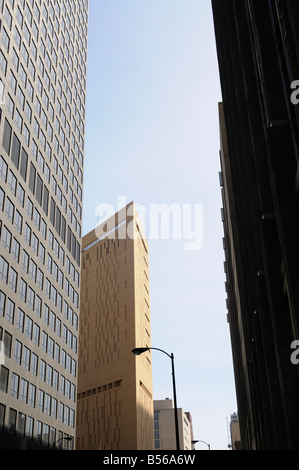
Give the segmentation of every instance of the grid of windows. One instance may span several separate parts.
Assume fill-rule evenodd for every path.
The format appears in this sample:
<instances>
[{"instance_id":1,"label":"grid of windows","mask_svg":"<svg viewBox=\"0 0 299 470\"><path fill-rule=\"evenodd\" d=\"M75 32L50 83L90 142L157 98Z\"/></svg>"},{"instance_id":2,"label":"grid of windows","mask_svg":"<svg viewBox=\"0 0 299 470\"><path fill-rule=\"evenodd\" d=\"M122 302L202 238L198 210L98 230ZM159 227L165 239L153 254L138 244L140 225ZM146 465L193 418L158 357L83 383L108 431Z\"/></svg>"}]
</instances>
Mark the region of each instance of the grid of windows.
<instances>
[{"instance_id":1,"label":"grid of windows","mask_svg":"<svg viewBox=\"0 0 299 470\"><path fill-rule=\"evenodd\" d=\"M10 358L9 365L2 365L0 371L0 424L49 443L60 437L74 433L76 400L77 354L83 176L87 45L88 0L0 0L0 227L0 339L4 345L5 357ZM16 400L14 408L6 408L5 394Z\"/></svg>"}]
</instances>

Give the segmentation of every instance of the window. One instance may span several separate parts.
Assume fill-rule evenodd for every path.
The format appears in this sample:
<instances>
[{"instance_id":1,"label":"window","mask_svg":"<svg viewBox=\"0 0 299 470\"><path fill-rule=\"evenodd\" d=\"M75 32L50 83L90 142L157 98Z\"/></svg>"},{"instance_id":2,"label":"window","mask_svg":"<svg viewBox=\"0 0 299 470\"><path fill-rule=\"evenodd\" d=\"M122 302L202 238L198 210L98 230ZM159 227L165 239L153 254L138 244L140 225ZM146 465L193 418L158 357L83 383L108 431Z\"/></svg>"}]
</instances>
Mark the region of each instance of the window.
<instances>
[{"instance_id":1,"label":"window","mask_svg":"<svg viewBox=\"0 0 299 470\"><path fill-rule=\"evenodd\" d=\"M37 270L37 266L35 262L31 259L30 262L29 270L29 274L31 278L34 282L36 282Z\"/></svg>"},{"instance_id":2,"label":"window","mask_svg":"<svg viewBox=\"0 0 299 470\"><path fill-rule=\"evenodd\" d=\"M52 386L53 369L50 365L47 365L46 370L46 383L51 386Z\"/></svg>"},{"instance_id":3,"label":"window","mask_svg":"<svg viewBox=\"0 0 299 470\"><path fill-rule=\"evenodd\" d=\"M8 155L10 152L11 138L12 128L6 119L5 118L4 128L2 145Z\"/></svg>"},{"instance_id":4,"label":"window","mask_svg":"<svg viewBox=\"0 0 299 470\"><path fill-rule=\"evenodd\" d=\"M20 245L18 241L14 238L12 242L12 246L11 251L13 258L18 262L19 262L20 252Z\"/></svg>"},{"instance_id":5,"label":"window","mask_svg":"<svg viewBox=\"0 0 299 470\"><path fill-rule=\"evenodd\" d=\"M25 194L25 190L24 189L20 184L18 184L17 195L17 199L21 206L22 207L24 207Z\"/></svg>"},{"instance_id":6,"label":"window","mask_svg":"<svg viewBox=\"0 0 299 470\"><path fill-rule=\"evenodd\" d=\"M15 293L17 289L17 281L18 275L16 271L11 267L10 266L9 277L9 286Z\"/></svg>"},{"instance_id":7,"label":"window","mask_svg":"<svg viewBox=\"0 0 299 470\"><path fill-rule=\"evenodd\" d=\"M39 345L40 333L40 327L36 324L34 324L33 329L33 342L37 345Z\"/></svg>"},{"instance_id":8,"label":"window","mask_svg":"<svg viewBox=\"0 0 299 470\"><path fill-rule=\"evenodd\" d=\"M30 360L31 352L25 345L23 348L22 365L28 372L30 369Z\"/></svg>"},{"instance_id":9,"label":"window","mask_svg":"<svg viewBox=\"0 0 299 470\"><path fill-rule=\"evenodd\" d=\"M25 327L25 334L27 338L31 340L32 339L33 327L33 323L32 319L28 316L26 316Z\"/></svg>"},{"instance_id":10,"label":"window","mask_svg":"<svg viewBox=\"0 0 299 470\"><path fill-rule=\"evenodd\" d=\"M20 389L19 398L21 402L26 403L27 403L28 395L28 385L29 385L27 381L22 378L21 380Z\"/></svg>"},{"instance_id":11,"label":"window","mask_svg":"<svg viewBox=\"0 0 299 470\"><path fill-rule=\"evenodd\" d=\"M5 194L2 188L0 188L0 211L3 211L4 205Z\"/></svg>"},{"instance_id":12,"label":"window","mask_svg":"<svg viewBox=\"0 0 299 470\"><path fill-rule=\"evenodd\" d=\"M45 248L40 242L39 247L39 258L43 265L45 262Z\"/></svg>"},{"instance_id":13,"label":"window","mask_svg":"<svg viewBox=\"0 0 299 470\"><path fill-rule=\"evenodd\" d=\"M30 286L29 288L28 286L27 295L27 304L33 311L34 309L35 293Z\"/></svg>"},{"instance_id":14,"label":"window","mask_svg":"<svg viewBox=\"0 0 299 470\"><path fill-rule=\"evenodd\" d=\"M35 190L36 172L36 170L33 164L31 163L30 169L29 182L29 187L32 193L34 194Z\"/></svg>"},{"instance_id":15,"label":"window","mask_svg":"<svg viewBox=\"0 0 299 470\"><path fill-rule=\"evenodd\" d=\"M19 386L19 379L20 379L18 375L14 373L13 372L12 381L11 394L14 398L18 398Z\"/></svg>"},{"instance_id":16,"label":"window","mask_svg":"<svg viewBox=\"0 0 299 470\"><path fill-rule=\"evenodd\" d=\"M41 390L39 390L38 395L38 410L43 412L44 410L44 397L45 393Z\"/></svg>"},{"instance_id":17,"label":"window","mask_svg":"<svg viewBox=\"0 0 299 470\"><path fill-rule=\"evenodd\" d=\"M53 372L53 376L52 385L54 389L58 391L59 374L58 373L55 369Z\"/></svg>"},{"instance_id":18,"label":"window","mask_svg":"<svg viewBox=\"0 0 299 470\"><path fill-rule=\"evenodd\" d=\"M7 170L8 166L3 157L1 157L0 162L0 174L1 176L4 180L6 183L7 174Z\"/></svg>"},{"instance_id":19,"label":"window","mask_svg":"<svg viewBox=\"0 0 299 470\"><path fill-rule=\"evenodd\" d=\"M43 426L42 422L38 421L37 420L36 431L36 438L39 440L43 439L42 438L42 426Z\"/></svg>"},{"instance_id":20,"label":"window","mask_svg":"<svg viewBox=\"0 0 299 470\"><path fill-rule=\"evenodd\" d=\"M23 334L24 328L24 323L25 315L23 311L19 308L18 310L17 321L17 327Z\"/></svg>"},{"instance_id":21,"label":"window","mask_svg":"<svg viewBox=\"0 0 299 470\"><path fill-rule=\"evenodd\" d=\"M16 194L17 181L15 176L11 170L10 169L7 182L8 186L13 194L13 195L17 195Z\"/></svg>"},{"instance_id":22,"label":"window","mask_svg":"<svg viewBox=\"0 0 299 470\"><path fill-rule=\"evenodd\" d=\"M2 244L7 251L10 252L11 246L11 237L12 237L10 232L7 228L6 226L3 227L2 236Z\"/></svg>"},{"instance_id":23,"label":"window","mask_svg":"<svg viewBox=\"0 0 299 470\"><path fill-rule=\"evenodd\" d=\"M5 331L4 334L4 352L6 356L10 358L11 356L12 337L9 333Z\"/></svg>"},{"instance_id":24,"label":"window","mask_svg":"<svg viewBox=\"0 0 299 470\"><path fill-rule=\"evenodd\" d=\"M8 382L9 370L7 369L3 366L1 366L0 373L0 391L7 393L8 389ZM1 423L1 418L0 420L0 425Z\"/></svg>"},{"instance_id":25,"label":"window","mask_svg":"<svg viewBox=\"0 0 299 470\"><path fill-rule=\"evenodd\" d=\"M15 304L9 299L7 299L6 306L6 318L12 325L14 322L14 318Z\"/></svg>"},{"instance_id":26,"label":"window","mask_svg":"<svg viewBox=\"0 0 299 470\"><path fill-rule=\"evenodd\" d=\"M41 346L43 351L46 352L47 352L47 350L48 336L43 330L42 337L42 346Z\"/></svg>"},{"instance_id":27,"label":"window","mask_svg":"<svg viewBox=\"0 0 299 470\"><path fill-rule=\"evenodd\" d=\"M36 376L37 376L38 370L38 356L36 354L32 353L31 356L31 373Z\"/></svg>"},{"instance_id":28,"label":"window","mask_svg":"<svg viewBox=\"0 0 299 470\"><path fill-rule=\"evenodd\" d=\"M15 340L15 346L14 359L16 363L20 365L21 363L21 362L22 344L17 340Z\"/></svg>"},{"instance_id":29,"label":"window","mask_svg":"<svg viewBox=\"0 0 299 470\"><path fill-rule=\"evenodd\" d=\"M15 209L14 205L10 200L9 198L6 198L5 209L5 214L8 219L11 223L13 223L14 217L14 213Z\"/></svg>"},{"instance_id":30,"label":"window","mask_svg":"<svg viewBox=\"0 0 299 470\"><path fill-rule=\"evenodd\" d=\"M34 437L33 436L33 432L34 422L33 418L28 416L27 418L26 427L26 436L28 436L30 438ZM30 397L28 400L28 404L33 407L35 407L35 400L33 405L32 403L31 405ZM31 383L30 386L35 388ZM29 390L29 395L30 393L30 388Z\"/></svg>"},{"instance_id":31,"label":"window","mask_svg":"<svg viewBox=\"0 0 299 470\"><path fill-rule=\"evenodd\" d=\"M6 296L1 290L0 292L0 315L4 317L5 305ZM0 336L0 340L2 339Z\"/></svg>"},{"instance_id":32,"label":"window","mask_svg":"<svg viewBox=\"0 0 299 470\"><path fill-rule=\"evenodd\" d=\"M40 378L43 382L45 381L46 373L46 365L45 361L41 360L40 363Z\"/></svg>"},{"instance_id":33,"label":"window","mask_svg":"<svg viewBox=\"0 0 299 470\"><path fill-rule=\"evenodd\" d=\"M38 287L42 290L43 290L43 279L44 275L42 271L38 268L37 275L37 277L36 282Z\"/></svg>"},{"instance_id":34,"label":"window","mask_svg":"<svg viewBox=\"0 0 299 470\"><path fill-rule=\"evenodd\" d=\"M22 177L26 182L27 176L27 172L28 160L28 156L24 149L22 149L21 158L21 159L20 173Z\"/></svg>"},{"instance_id":35,"label":"window","mask_svg":"<svg viewBox=\"0 0 299 470\"><path fill-rule=\"evenodd\" d=\"M44 408L44 412L49 416L50 416L51 406L51 399L50 395L46 394L45 397Z\"/></svg>"},{"instance_id":36,"label":"window","mask_svg":"<svg viewBox=\"0 0 299 470\"><path fill-rule=\"evenodd\" d=\"M3 26L2 33L2 42L5 48L7 53L9 52L9 48L10 42L9 36L5 28Z\"/></svg>"},{"instance_id":37,"label":"window","mask_svg":"<svg viewBox=\"0 0 299 470\"><path fill-rule=\"evenodd\" d=\"M19 412L18 417L18 432L22 435L26 434L25 433L26 414L25 416L25 414ZM20 397L21 401L23 401L25 400L22 400Z\"/></svg>"},{"instance_id":38,"label":"window","mask_svg":"<svg viewBox=\"0 0 299 470\"><path fill-rule=\"evenodd\" d=\"M27 223L25 225L25 231L24 236L25 240L30 247L31 237L31 229Z\"/></svg>"},{"instance_id":39,"label":"window","mask_svg":"<svg viewBox=\"0 0 299 470\"><path fill-rule=\"evenodd\" d=\"M38 251L39 241L36 235L34 234L36 233L32 233L32 235L31 246L35 254L38 256Z\"/></svg>"},{"instance_id":40,"label":"window","mask_svg":"<svg viewBox=\"0 0 299 470\"><path fill-rule=\"evenodd\" d=\"M8 264L6 260L1 256L0 259L0 279L5 283L7 283L8 277Z\"/></svg>"},{"instance_id":41,"label":"window","mask_svg":"<svg viewBox=\"0 0 299 470\"><path fill-rule=\"evenodd\" d=\"M52 418L57 419L57 400L54 398L52 398L52 402L51 413Z\"/></svg>"},{"instance_id":42,"label":"window","mask_svg":"<svg viewBox=\"0 0 299 470\"><path fill-rule=\"evenodd\" d=\"M9 429L11 432L15 432L16 428L17 411L11 408L9 410L9 418L8 425Z\"/></svg>"},{"instance_id":43,"label":"window","mask_svg":"<svg viewBox=\"0 0 299 470\"><path fill-rule=\"evenodd\" d=\"M16 210L15 215L15 227L20 234L22 233L22 228L23 218L20 213Z\"/></svg>"},{"instance_id":44,"label":"window","mask_svg":"<svg viewBox=\"0 0 299 470\"><path fill-rule=\"evenodd\" d=\"M28 272L29 266L29 262L30 258L28 254L24 249L23 251L23 255L22 264L23 269L27 274Z\"/></svg>"},{"instance_id":45,"label":"window","mask_svg":"<svg viewBox=\"0 0 299 470\"><path fill-rule=\"evenodd\" d=\"M27 284L21 277L20 285L20 289L19 293L21 300L23 300L25 303L26 301L27 288Z\"/></svg>"},{"instance_id":46,"label":"window","mask_svg":"<svg viewBox=\"0 0 299 470\"><path fill-rule=\"evenodd\" d=\"M35 311L36 315L40 318L41 316L42 306L42 302L41 298L37 295L35 297Z\"/></svg>"}]
</instances>

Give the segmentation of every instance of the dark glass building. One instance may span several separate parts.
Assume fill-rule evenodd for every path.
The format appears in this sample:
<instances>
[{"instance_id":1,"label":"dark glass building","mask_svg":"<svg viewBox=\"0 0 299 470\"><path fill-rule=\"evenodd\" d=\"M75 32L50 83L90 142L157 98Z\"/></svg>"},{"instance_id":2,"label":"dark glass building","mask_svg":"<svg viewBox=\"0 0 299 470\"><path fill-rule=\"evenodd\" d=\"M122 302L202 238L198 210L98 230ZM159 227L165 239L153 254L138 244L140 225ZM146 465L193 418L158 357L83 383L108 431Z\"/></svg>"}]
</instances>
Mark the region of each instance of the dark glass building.
<instances>
[{"instance_id":1,"label":"dark glass building","mask_svg":"<svg viewBox=\"0 0 299 470\"><path fill-rule=\"evenodd\" d=\"M299 339L299 172L298 131L299 109L297 105L299 72L299 0L212 0L216 40L223 102L219 106L221 143L221 181L223 200L224 245L228 315L231 337L242 446L244 450L299 449L299 381L298 356L295 348Z\"/></svg>"}]
</instances>

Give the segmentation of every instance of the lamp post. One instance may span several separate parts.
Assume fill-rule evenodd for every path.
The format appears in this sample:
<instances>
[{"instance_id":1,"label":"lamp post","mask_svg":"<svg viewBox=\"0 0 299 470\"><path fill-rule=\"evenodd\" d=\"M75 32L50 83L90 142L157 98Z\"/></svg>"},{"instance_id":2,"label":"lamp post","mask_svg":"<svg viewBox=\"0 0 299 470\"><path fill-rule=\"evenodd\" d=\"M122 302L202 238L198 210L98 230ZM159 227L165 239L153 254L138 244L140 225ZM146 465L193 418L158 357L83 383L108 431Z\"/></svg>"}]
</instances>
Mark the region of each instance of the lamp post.
<instances>
[{"instance_id":1,"label":"lamp post","mask_svg":"<svg viewBox=\"0 0 299 470\"><path fill-rule=\"evenodd\" d=\"M192 444L195 444L199 442L203 443L208 446L208 450L210 450L210 444L206 443L205 441L199 440L194 440L193 439Z\"/></svg>"},{"instance_id":2,"label":"lamp post","mask_svg":"<svg viewBox=\"0 0 299 470\"><path fill-rule=\"evenodd\" d=\"M136 356L138 356L150 350L157 350L165 354L171 359L172 369L173 392L174 400L174 406L175 426L176 442L177 450L180 450L179 434L178 421L178 415L177 404L176 391L175 376L174 361L174 357L173 353L169 354L165 351L161 349L157 348L148 347L145 347L141 348L136 348L132 350L132 353Z\"/></svg>"},{"instance_id":3,"label":"lamp post","mask_svg":"<svg viewBox=\"0 0 299 470\"><path fill-rule=\"evenodd\" d=\"M56 447L56 444L60 441L64 440L68 441L72 441L73 439L73 437L69 436L65 437L63 437L54 442L53 443L53 449L57 448Z\"/></svg>"}]
</instances>

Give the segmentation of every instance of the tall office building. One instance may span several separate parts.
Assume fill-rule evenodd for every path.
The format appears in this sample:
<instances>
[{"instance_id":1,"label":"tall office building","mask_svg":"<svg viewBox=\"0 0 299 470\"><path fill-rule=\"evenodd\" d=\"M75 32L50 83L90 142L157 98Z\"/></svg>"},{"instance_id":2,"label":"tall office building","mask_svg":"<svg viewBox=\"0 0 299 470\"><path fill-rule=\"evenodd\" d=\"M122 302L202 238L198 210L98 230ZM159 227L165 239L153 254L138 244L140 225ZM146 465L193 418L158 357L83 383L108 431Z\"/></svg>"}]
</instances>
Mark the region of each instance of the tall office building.
<instances>
[{"instance_id":1,"label":"tall office building","mask_svg":"<svg viewBox=\"0 0 299 470\"><path fill-rule=\"evenodd\" d=\"M152 375L151 354L148 352L137 358L130 352L136 347L151 347L148 247L134 204L131 203L88 234L83 239L79 353L78 390L77 450L153 450L153 420Z\"/></svg>"},{"instance_id":2,"label":"tall office building","mask_svg":"<svg viewBox=\"0 0 299 470\"><path fill-rule=\"evenodd\" d=\"M0 339L5 352L0 374L0 408L1 446L29 448L34 440L47 446L59 440L59 444L72 447L74 443L61 438L75 437L76 411L81 237L83 169L87 44L88 0L0 0L0 86L1 93L0 120L0 202L1 216L0 261Z\"/></svg>"},{"instance_id":3,"label":"tall office building","mask_svg":"<svg viewBox=\"0 0 299 470\"><path fill-rule=\"evenodd\" d=\"M299 224L298 205L299 173L298 106L292 88L294 81L299 79L299 49L298 45L299 3L295 0L212 0L223 102L220 106L221 152L225 261L228 313L231 335L242 449L299 449L298 366L291 359L293 342L299 339Z\"/></svg>"},{"instance_id":4,"label":"tall office building","mask_svg":"<svg viewBox=\"0 0 299 470\"><path fill-rule=\"evenodd\" d=\"M176 439L174 407L173 401L168 398L164 400L154 400L154 438L155 450L177 450ZM193 440L192 418L190 413L185 413L182 408L177 408L178 418L178 425L180 449L185 451L194 449Z\"/></svg>"}]
</instances>

